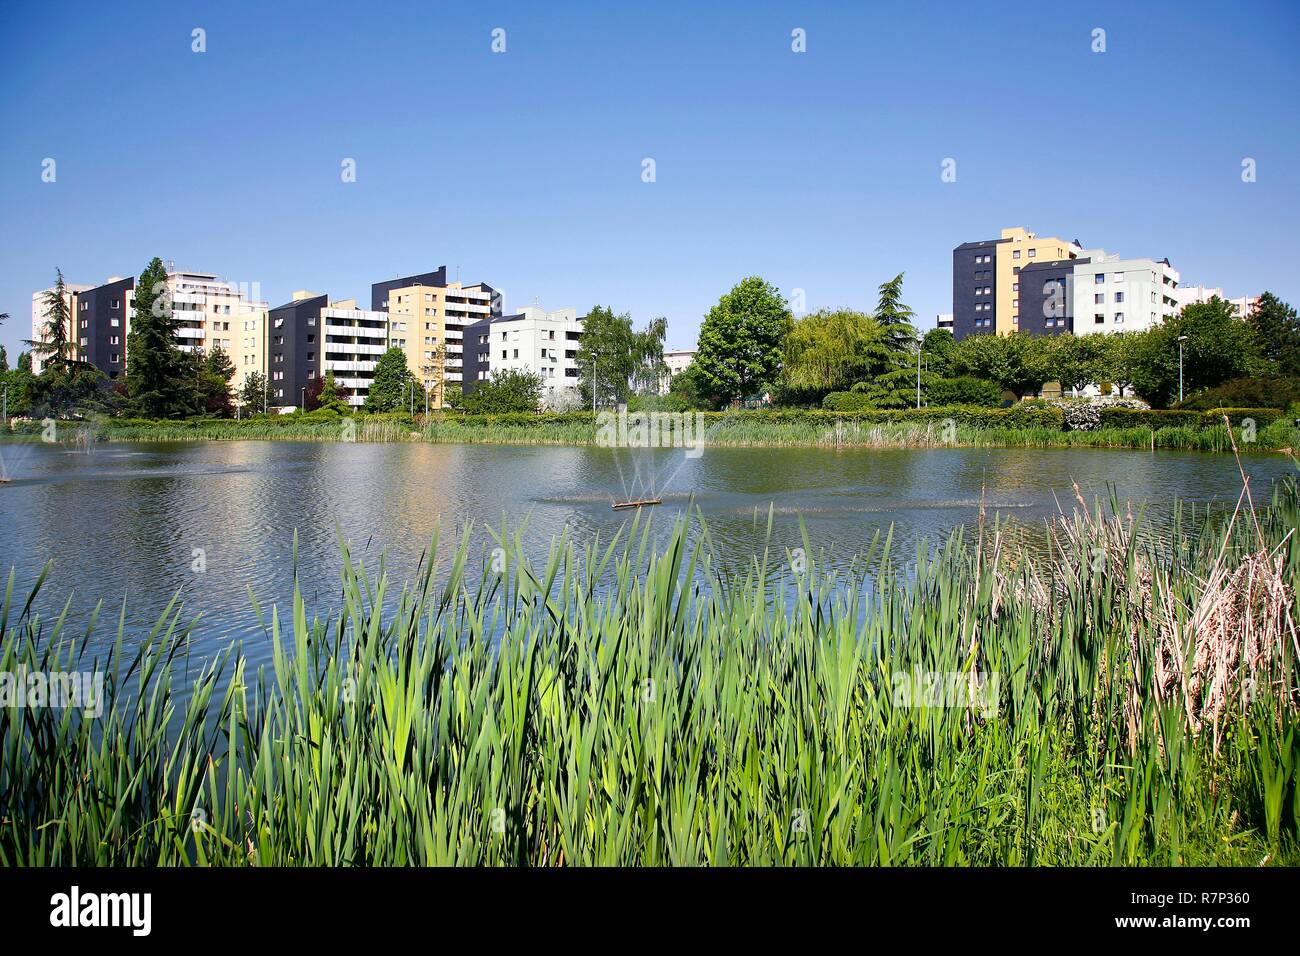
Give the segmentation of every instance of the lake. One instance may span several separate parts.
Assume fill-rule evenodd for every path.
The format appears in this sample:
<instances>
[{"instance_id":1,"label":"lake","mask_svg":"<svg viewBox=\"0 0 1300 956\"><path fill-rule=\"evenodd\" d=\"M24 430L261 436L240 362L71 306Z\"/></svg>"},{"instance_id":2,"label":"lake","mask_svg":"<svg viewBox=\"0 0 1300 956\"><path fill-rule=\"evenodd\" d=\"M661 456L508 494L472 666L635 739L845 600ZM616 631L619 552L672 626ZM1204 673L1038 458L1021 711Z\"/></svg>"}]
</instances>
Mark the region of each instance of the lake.
<instances>
[{"instance_id":1,"label":"lake","mask_svg":"<svg viewBox=\"0 0 1300 956\"><path fill-rule=\"evenodd\" d=\"M1072 479L1089 501L1114 493L1162 520L1176 500L1232 504L1241 488L1237 462L1230 456L1186 452L1077 449L945 449L707 448L695 459L680 451L541 446L259 442L201 443L99 444L87 451L37 443L0 444L10 484L0 486L0 568L16 567L19 603L47 560L54 562L39 605L46 615L72 596L72 621L83 626L96 599L105 601L98 630L109 641L124 595L133 630L144 629L179 590L187 619L202 614L199 649L242 637L253 662L266 660L270 650L250 611L249 590L264 604L288 610L292 586L294 532L298 533L300 577L309 612L323 613L337 606L340 533L372 570L382 553L397 584L411 576L439 526L445 542L470 521L476 550L495 546L487 528L523 527L526 549L537 557L564 530L579 544L609 539L631 516L611 510L611 501L660 495L665 503L651 512L660 535L691 502L702 512L715 565L742 569L765 540L768 509L774 509L773 547L798 547L801 515L814 548L826 548L833 563L866 548L875 534L894 529L894 553L906 558L921 539L938 541L959 525L976 522L981 504L1031 532L1073 502ZM1267 500L1273 482L1296 471L1286 456L1245 457L1257 501Z\"/></svg>"}]
</instances>

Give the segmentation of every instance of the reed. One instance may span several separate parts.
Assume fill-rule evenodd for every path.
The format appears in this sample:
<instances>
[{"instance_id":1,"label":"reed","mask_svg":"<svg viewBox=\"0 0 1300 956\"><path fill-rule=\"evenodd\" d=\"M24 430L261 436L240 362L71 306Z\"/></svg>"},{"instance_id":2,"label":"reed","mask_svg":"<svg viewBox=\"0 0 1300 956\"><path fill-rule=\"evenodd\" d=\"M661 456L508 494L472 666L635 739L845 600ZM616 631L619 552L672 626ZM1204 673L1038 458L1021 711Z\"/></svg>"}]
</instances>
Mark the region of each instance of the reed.
<instances>
[{"instance_id":1,"label":"reed","mask_svg":"<svg viewBox=\"0 0 1300 956\"><path fill-rule=\"evenodd\" d=\"M1154 536L1121 507L1077 507L1054 524L1045 556L1026 556L986 522L902 561L879 541L848 576L824 570L805 533L800 553L770 547L754 556L749 572L724 578L710 569L705 534L689 537L683 517L660 547L639 517L606 544L556 540L544 562L529 563L518 536L500 534L500 572L463 537L402 587L343 552L339 607L314 613L296 590L285 607L250 607L250 619L273 645L273 665L254 674L233 645L186 679L179 661L196 629L173 600L146 639L131 639L121 609L106 653L97 619L73 633L66 613L44 619L8 585L0 615L0 672L98 670L107 675L104 708L97 718L54 708L6 708L0 721L0 862L9 865L612 865L778 864L891 865L1296 864L1300 818L1300 682L1296 626L1300 501L1293 483L1257 510L1246 495L1225 519Z\"/></svg>"},{"instance_id":2,"label":"reed","mask_svg":"<svg viewBox=\"0 0 1300 956\"><path fill-rule=\"evenodd\" d=\"M746 412L735 416L715 416L708 421L707 443L719 447L810 447L927 448L954 447L1076 447L1231 451L1233 436L1243 448L1266 453L1300 447L1300 433L1290 419L1281 419L1258 429L1250 441L1239 426L1230 437L1227 426L1191 427L1186 426L1105 428L1089 431L1067 431L1046 427L1004 427L966 423L961 421L868 422L822 413L811 414ZM183 421L173 422L109 421L71 425L62 433L83 441L283 440L300 441L356 441L509 444L595 445L599 434L590 413L550 416L503 415L499 420L446 414L426 416L360 416L352 420L288 416L278 419Z\"/></svg>"}]
</instances>

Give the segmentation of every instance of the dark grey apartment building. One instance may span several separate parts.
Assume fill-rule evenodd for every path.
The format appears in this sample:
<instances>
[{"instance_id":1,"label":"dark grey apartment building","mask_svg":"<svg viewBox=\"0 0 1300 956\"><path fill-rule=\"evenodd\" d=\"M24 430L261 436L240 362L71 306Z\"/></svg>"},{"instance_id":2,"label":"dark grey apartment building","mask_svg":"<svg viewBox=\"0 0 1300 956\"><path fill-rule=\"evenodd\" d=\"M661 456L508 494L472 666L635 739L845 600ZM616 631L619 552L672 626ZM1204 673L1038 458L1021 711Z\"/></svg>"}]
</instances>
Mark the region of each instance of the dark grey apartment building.
<instances>
[{"instance_id":1,"label":"dark grey apartment building","mask_svg":"<svg viewBox=\"0 0 1300 956\"><path fill-rule=\"evenodd\" d=\"M134 277L112 280L92 289L75 293L72 298L74 339L79 359L93 365L111 379L116 379L125 375L126 336Z\"/></svg>"},{"instance_id":2,"label":"dark grey apartment building","mask_svg":"<svg viewBox=\"0 0 1300 956\"><path fill-rule=\"evenodd\" d=\"M1089 263L1088 257L1038 262L1022 267L1018 274L1019 330L1030 334L1057 335L1075 332L1074 299L1074 266Z\"/></svg>"},{"instance_id":3,"label":"dark grey apartment building","mask_svg":"<svg viewBox=\"0 0 1300 956\"><path fill-rule=\"evenodd\" d=\"M303 404L304 393L320 374L322 347L322 310L328 307L328 296L323 294L295 300L269 310L266 351L269 404L277 406L299 406Z\"/></svg>"}]
</instances>

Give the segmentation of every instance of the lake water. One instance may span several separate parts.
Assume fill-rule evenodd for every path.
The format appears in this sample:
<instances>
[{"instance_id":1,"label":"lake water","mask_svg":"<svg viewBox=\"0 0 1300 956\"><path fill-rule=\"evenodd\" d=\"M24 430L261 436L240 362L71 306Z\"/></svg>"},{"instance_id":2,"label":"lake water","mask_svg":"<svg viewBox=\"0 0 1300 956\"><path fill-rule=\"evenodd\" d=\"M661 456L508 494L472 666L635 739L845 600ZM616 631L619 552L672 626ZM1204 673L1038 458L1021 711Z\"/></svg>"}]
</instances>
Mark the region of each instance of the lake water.
<instances>
[{"instance_id":1,"label":"lake water","mask_svg":"<svg viewBox=\"0 0 1300 956\"><path fill-rule=\"evenodd\" d=\"M411 576L439 526L445 542L470 521L476 549L495 545L487 529L525 525L525 546L537 556L564 530L580 544L609 538L630 516L610 509L611 501L660 495L665 503L653 510L656 532L667 532L673 517L693 502L705 519L715 564L742 569L764 540L769 506L774 510L773 546L797 548L801 515L814 547L828 549L833 561L845 560L893 525L895 554L912 554L919 539L938 541L959 525L975 522L981 505L1031 530L1073 503L1072 479L1089 500L1114 493L1160 519L1177 499L1202 503L1235 501L1241 484L1233 457L1198 453L1076 449L949 449L923 450L707 448L694 460L681 452L535 446L260 442L100 444L88 451L35 443L0 445L10 484L0 486L0 569L17 568L16 594L23 598L46 560L54 562L40 605L47 614L72 596L72 621L83 623L96 600L104 599L100 628L108 641L124 595L133 629L145 628L178 590L188 618L201 614L200 645L246 638L250 658L265 660L265 641L250 612L249 588L264 605L288 609L292 585L292 542L299 535L300 578L310 611L323 614L337 606L340 533L372 569L381 552L398 583ZM1266 500L1273 482L1296 471L1287 457L1259 455L1244 459L1258 501ZM202 552L205 569L195 572L195 549Z\"/></svg>"}]
</instances>

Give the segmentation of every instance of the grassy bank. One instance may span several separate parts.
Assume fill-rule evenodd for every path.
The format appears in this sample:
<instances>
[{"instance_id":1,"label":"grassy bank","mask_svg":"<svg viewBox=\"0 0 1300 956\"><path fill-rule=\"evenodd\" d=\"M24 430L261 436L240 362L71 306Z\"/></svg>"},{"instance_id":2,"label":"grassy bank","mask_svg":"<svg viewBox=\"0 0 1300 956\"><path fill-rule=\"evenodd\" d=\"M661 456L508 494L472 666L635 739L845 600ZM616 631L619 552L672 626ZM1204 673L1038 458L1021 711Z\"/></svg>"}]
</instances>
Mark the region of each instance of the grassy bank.
<instances>
[{"instance_id":1,"label":"grassy bank","mask_svg":"<svg viewBox=\"0 0 1300 956\"><path fill-rule=\"evenodd\" d=\"M154 635L135 650L120 630L111 655L91 655L87 633L34 617L10 584L0 616L0 671L107 671L104 713L92 719L50 708L5 710L0 721L0 863L7 864L701 864L1296 864L1299 817L1300 703L1296 629L1300 504L1292 486L1259 514L1152 545L1127 517L1079 511L1056 525L1049 556L1029 560L987 527L925 554L911 573L853 582L821 572L805 538L806 569L784 549L758 554L747 578L716 581L680 528L658 552L634 523L622 539L600 547L557 542L544 566L529 566L517 540L503 539L504 569L471 586L469 534L408 587L369 577L344 554L339 610L309 609L298 592L281 609L248 611L274 644L274 667L255 675L234 646L186 684L191 693L178 703L186 629L176 608L162 609ZM789 587L766 586L777 572Z\"/></svg>"},{"instance_id":2,"label":"grassy bank","mask_svg":"<svg viewBox=\"0 0 1300 956\"><path fill-rule=\"evenodd\" d=\"M699 419L708 445L728 447L780 447L784 446L910 448L957 446L976 447L1087 447L1231 451L1233 438L1242 450L1274 451L1300 447L1300 432L1290 417L1264 418L1252 425L1236 417L1231 438L1221 417L1177 413L1176 424L1162 425L1159 412L1150 425L1107 426L1091 430L1068 430L1046 414L1003 414L1003 410L973 409L925 409L919 413L897 412L876 416L853 413L760 411L703 414ZM449 414L422 416L360 416L350 419L291 416L241 421L218 420L162 422L109 420L101 422L60 424L56 432L62 441L274 440L532 444L597 445L600 431L591 412L558 415L461 416ZM40 428L32 425L25 434L35 439Z\"/></svg>"}]
</instances>

